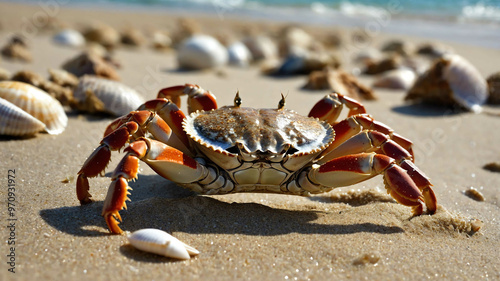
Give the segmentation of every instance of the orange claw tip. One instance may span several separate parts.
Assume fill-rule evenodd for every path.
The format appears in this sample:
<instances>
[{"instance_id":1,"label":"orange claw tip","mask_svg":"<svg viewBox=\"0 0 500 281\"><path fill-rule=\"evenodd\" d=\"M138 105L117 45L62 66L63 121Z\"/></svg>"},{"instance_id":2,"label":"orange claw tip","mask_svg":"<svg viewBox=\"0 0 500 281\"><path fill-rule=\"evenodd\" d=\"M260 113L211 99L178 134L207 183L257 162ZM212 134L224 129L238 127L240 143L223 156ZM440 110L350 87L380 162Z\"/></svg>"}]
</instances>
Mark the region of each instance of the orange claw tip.
<instances>
[{"instance_id":1,"label":"orange claw tip","mask_svg":"<svg viewBox=\"0 0 500 281\"><path fill-rule=\"evenodd\" d=\"M112 234L121 234L123 233L122 229L118 226L119 223L115 217L116 214L121 222L121 218L118 212L108 212L104 215L108 228Z\"/></svg>"}]
</instances>

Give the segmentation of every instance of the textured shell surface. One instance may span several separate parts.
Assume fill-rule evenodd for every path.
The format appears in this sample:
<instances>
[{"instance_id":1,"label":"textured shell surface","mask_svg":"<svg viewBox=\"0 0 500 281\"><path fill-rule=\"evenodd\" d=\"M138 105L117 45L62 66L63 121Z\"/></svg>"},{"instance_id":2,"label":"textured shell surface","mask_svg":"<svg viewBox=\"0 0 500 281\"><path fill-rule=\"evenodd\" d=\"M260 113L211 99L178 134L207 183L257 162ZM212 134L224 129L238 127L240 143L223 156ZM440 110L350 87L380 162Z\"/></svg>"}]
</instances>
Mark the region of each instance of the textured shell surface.
<instances>
[{"instance_id":1,"label":"textured shell surface","mask_svg":"<svg viewBox=\"0 0 500 281\"><path fill-rule=\"evenodd\" d=\"M216 39L207 35L195 35L183 41L177 53L177 57L180 68L193 69L202 69L218 67L227 64L228 60L228 53L226 48Z\"/></svg>"},{"instance_id":2,"label":"textured shell surface","mask_svg":"<svg viewBox=\"0 0 500 281\"><path fill-rule=\"evenodd\" d=\"M444 60L448 62L448 66L443 69L443 76L447 81L450 87L453 92L454 98L461 105L474 111L479 110L481 106L485 103L488 98L488 87L486 81L475 67L462 57L458 55L451 54L443 57Z\"/></svg>"},{"instance_id":3,"label":"textured shell surface","mask_svg":"<svg viewBox=\"0 0 500 281\"><path fill-rule=\"evenodd\" d=\"M46 131L50 134L59 134L63 132L67 125L68 119L61 104L55 99L45 92L31 85L22 82L8 81L0 82L0 97L8 101L42 122L46 127Z\"/></svg>"},{"instance_id":4,"label":"textured shell surface","mask_svg":"<svg viewBox=\"0 0 500 281\"><path fill-rule=\"evenodd\" d=\"M85 39L81 33L75 30L69 29L65 29L54 35L53 40L55 42L62 45L74 47L79 47L84 45L85 43Z\"/></svg>"},{"instance_id":5,"label":"textured shell surface","mask_svg":"<svg viewBox=\"0 0 500 281\"><path fill-rule=\"evenodd\" d=\"M32 135L45 129L45 124L40 121L18 107L6 100L0 97L0 135L21 136Z\"/></svg>"},{"instance_id":6,"label":"textured shell surface","mask_svg":"<svg viewBox=\"0 0 500 281\"><path fill-rule=\"evenodd\" d=\"M289 109L259 109L240 107L223 107L216 110L195 112L186 118L183 125L188 135L200 144L213 149L227 152L237 144L242 144L249 153L262 152L280 153L288 145L297 153L313 153L322 149L334 140L334 132L330 125L313 118L302 116Z\"/></svg>"},{"instance_id":7,"label":"textured shell surface","mask_svg":"<svg viewBox=\"0 0 500 281\"><path fill-rule=\"evenodd\" d=\"M184 260L189 259L191 255L198 255L199 251L192 247L186 244L164 231L158 229L148 228L146 229L142 229L134 232L130 235L128 237L130 244L140 250L165 256Z\"/></svg>"},{"instance_id":8,"label":"textured shell surface","mask_svg":"<svg viewBox=\"0 0 500 281\"><path fill-rule=\"evenodd\" d=\"M109 80L93 76L86 75L81 78L79 83L74 92L74 98L79 102L85 102L88 91L93 93L97 98L103 102L107 112L119 116L127 114L131 111L136 110L145 100L133 89L119 82Z\"/></svg>"}]
</instances>

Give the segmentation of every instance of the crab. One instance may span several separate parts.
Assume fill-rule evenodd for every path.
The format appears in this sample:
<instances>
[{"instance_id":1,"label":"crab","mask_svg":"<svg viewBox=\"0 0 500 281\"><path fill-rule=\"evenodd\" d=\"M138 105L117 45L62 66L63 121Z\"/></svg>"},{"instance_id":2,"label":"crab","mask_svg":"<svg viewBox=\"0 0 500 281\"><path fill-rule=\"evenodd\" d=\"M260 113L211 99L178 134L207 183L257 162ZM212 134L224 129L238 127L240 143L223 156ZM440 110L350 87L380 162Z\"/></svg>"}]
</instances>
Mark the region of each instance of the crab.
<instances>
[{"instance_id":1,"label":"crab","mask_svg":"<svg viewBox=\"0 0 500 281\"><path fill-rule=\"evenodd\" d=\"M111 176L111 182L103 206L102 214L111 233L119 234L123 232L118 225L122 220L119 212L126 207L130 188L127 182L137 178L140 159L161 176L197 193L210 195L240 192L261 192L299 195L303 196L327 192L337 187L348 186L382 174L387 192L400 204L411 207L413 215L422 215L425 207L427 213L434 214L437 208L437 200L428 178L413 163L412 142L396 133L386 125L374 120L366 111L365 107L356 100L337 93L327 95L315 104L307 117L285 108L285 98L282 96L277 108L271 109L255 109L241 106L241 99L237 93L232 106L217 107L215 95L196 85L188 84L161 89L157 98L146 102L136 110L113 121L107 128L100 144L87 159L78 173L76 192L81 204L91 203L88 178L101 174L109 163L112 151L124 148L125 155ZM179 108L182 94L188 96L188 117ZM347 118L337 121L345 105L348 109Z\"/></svg>"}]
</instances>

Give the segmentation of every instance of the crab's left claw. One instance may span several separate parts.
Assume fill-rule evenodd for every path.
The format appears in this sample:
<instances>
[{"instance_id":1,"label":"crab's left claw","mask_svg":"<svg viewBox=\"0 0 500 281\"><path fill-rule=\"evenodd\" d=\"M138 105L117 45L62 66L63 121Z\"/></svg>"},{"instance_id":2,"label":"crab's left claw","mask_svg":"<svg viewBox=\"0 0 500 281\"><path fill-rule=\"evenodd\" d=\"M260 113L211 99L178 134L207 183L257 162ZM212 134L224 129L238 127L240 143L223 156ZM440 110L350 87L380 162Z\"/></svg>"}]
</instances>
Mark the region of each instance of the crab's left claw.
<instances>
[{"instance_id":1,"label":"crab's left claw","mask_svg":"<svg viewBox=\"0 0 500 281\"><path fill-rule=\"evenodd\" d=\"M184 95L188 95L188 113L194 112L198 110L202 110L206 111L214 109L217 109L217 105L215 96L209 91L203 89L197 85L190 84L186 84L183 86L176 86L165 88L159 91L157 98L166 98L173 102L180 108L181 103L180 96Z\"/></svg>"},{"instance_id":2,"label":"crab's left claw","mask_svg":"<svg viewBox=\"0 0 500 281\"><path fill-rule=\"evenodd\" d=\"M127 208L126 201L129 200L128 196L131 189L128 185L128 181L136 179L139 167L139 161L142 160L162 176L168 179L174 179L180 183L189 183L197 181L201 179L210 177L209 181L213 181L209 174L208 170L191 157L176 149L158 141L142 138L132 143L125 150L127 153L116 168L112 176L112 180L103 207L102 213L111 232L116 234L123 233L118 225L121 220L120 211Z\"/></svg>"},{"instance_id":3,"label":"crab's left claw","mask_svg":"<svg viewBox=\"0 0 500 281\"><path fill-rule=\"evenodd\" d=\"M429 181L414 165L411 161L405 161L399 166L394 159L385 155L373 153L360 153L339 157L331 160L317 168L312 168L307 177L310 182L304 181L298 184L305 185L309 185L311 189L318 185L341 187L351 185L363 181L379 174L383 174L385 186L389 194L399 203L403 205L412 207L414 215L422 215L425 203L428 213L434 213L437 208L437 200Z\"/></svg>"}]
</instances>

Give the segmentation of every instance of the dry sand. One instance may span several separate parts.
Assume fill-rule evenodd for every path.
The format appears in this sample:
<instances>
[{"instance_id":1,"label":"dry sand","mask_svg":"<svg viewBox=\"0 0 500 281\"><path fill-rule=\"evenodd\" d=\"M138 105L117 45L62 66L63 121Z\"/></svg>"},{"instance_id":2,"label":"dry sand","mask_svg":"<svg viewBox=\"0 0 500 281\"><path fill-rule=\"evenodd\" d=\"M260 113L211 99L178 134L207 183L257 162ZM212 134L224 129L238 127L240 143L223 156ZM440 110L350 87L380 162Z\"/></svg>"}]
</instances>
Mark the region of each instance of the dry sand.
<instances>
[{"instance_id":1,"label":"dry sand","mask_svg":"<svg viewBox=\"0 0 500 281\"><path fill-rule=\"evenodd\" d=\"M9 230L5 226L1 232L3 242L0 248L0 280L191 280L332 280L421 280L426 279L455 280L500 279L500 174L482 170L484 164L500 160L500 148L497 144L500 138L500 117L467 113L452 114L443 108L404 104L402 92L377 90L379 101L365 102L368 112L415 142L416 164L431 178L439 201L438 213L432 216L411 217L410 208L398 204L376 189L383 190L382 177L309 198L264 194L238 194L223 196L195 196L156 175L145 164L137 181L130 184L134 188L127 211L121 211L124 222L119 226L128 231L152 227L165 230L201 251L200 256L181 262L137 251L128 244L125 236L110 235L100 214L109 181L106 177L91 179L91 192L96 202L82 207L76 198L74 178L85 159L98 144L104 129L112 118L69 113L69 123L65 132L57 136L41 134L29 139L0 138L0 161L0 210L2 227L8 224L7 200L8 170L15 170L15 273L8 272ZM240 91L244 106L275 107L282 92L287 93L287 107L304 114L328 91L312 92L300 90L306 77L278 79L261 76L258 68L241 69L225 68L223 77L214 72L177 72L174 52L158 53L144 47L139 49L118 49L115 56L124 64L119 73L127 85L144 88L143 97L152 99L159 88L188 82L199 84L217 94L219 105L231 104L236 90ZM13 71L27 69L46 75L47 68L56 67L80 51L53 45L49 34L41 31L29 41L35 61L26 64L1 60L0 67ZM175 25L175 17L152 14L106 13L87 10L60 9L57 17L73 25L100 18L116 26L132 23L139 27ZM24 18L30 19L40 7L0 3L0 45L4 45L11 31L18 31ZM456 51L472 62L485 76L499 70L500 51L452 43ZM470 186L479 189L487 199L483 202L474 201L462 193ZM202 19L205 28L227 27L230 20ZM478 233L472 233L470 219L479 219L485 223ZM107 172L107 177L119 158L117 153ZM382 35L374 43L380 42L394 36ZM426 40L419 38L403 38L418 43ZM362 81L369 83L371 78L362 77Z\"/></svg>"}]
</instances>

